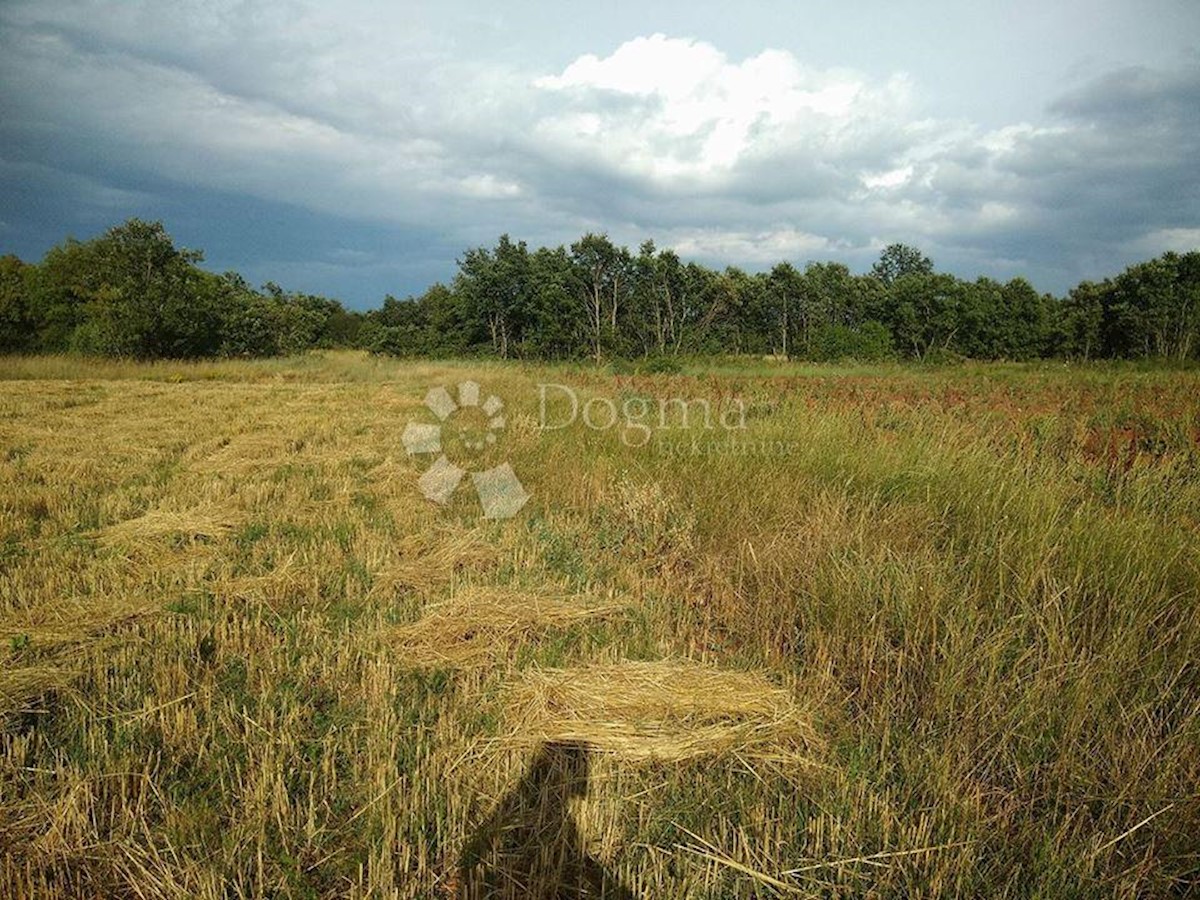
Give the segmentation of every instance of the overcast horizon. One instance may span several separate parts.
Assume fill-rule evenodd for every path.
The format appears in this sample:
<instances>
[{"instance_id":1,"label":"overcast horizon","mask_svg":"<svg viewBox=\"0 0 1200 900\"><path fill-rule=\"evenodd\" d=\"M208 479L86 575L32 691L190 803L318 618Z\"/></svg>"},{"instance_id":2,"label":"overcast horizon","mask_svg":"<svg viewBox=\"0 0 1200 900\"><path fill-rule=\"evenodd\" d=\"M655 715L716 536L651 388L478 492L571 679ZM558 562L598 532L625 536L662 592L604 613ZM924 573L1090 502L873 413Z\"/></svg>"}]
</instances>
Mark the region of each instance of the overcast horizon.
<instances>
[{"instance_id":1,"label":"overcast horizon","mask_svg":"<svg viewBox=\"0 0 1200 900\"><path fill-rule=\"evenodd\" d=\"M1101 278L1168 250L1200 249L1200 4L1186 0L1127 3L864 3L849 11L811 2L696 9L683 1L567 13L559 7L516 2L486 13L461 2L376 8L371 4L183 3L166 14L154 4L52 2L7 2L0 14L0 249L33 262L68 235L86 239L131 216L163 220L177 244L205 251L205 267L339 299L360 310L452 278L460 252L507 233L534 246L568 244L591 230L633 247L648 237L694 261L758 271L777 262L838 261L864 272L888 242L915 244L943 270L962 276L1027 277L1040 290L1061 294L1084 278Z\"/></svg>"}]
</instances>

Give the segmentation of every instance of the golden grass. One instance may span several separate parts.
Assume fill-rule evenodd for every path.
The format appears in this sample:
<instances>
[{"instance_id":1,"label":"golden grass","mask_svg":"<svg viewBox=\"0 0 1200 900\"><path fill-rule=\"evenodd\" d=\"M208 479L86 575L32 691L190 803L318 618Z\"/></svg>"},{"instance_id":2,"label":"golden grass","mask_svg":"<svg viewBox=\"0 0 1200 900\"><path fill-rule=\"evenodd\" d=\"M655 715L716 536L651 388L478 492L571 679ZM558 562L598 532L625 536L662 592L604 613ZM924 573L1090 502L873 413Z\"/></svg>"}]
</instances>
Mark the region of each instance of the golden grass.
<instances>
[{"instance_id":1,"label":"golden grass","mask_svg":"<svg viewBox=\"0 0 1200 900\"><path fill-rule=\"evenodd\" d=\"M425 667L498 666L511 658L518 644L534 639L538 634L620 614L628 608L628 603L599 601L583 596L566 597L486 587L469 589L450 600L427 607L421 618L414 623L396 628L389 637L401 663Z\"/></svg>"},{"instance_id":2,"label":"golden grass","mask_svg":"<svg viewBox=\"0 0 1200 900\"><path fill-rule=\"evenodd\" d=\"M31 701L48 693L68 689L77 675L67 664L51 665L35 665L23 666L7 663L0 673L0 715L9 714L24 709Z\"/></svg>"},{"instance_id":3,"label":"golden grass","mask_svg":"<svg viewBox=\"0 0 1200 900\"><path fill-rule=\"evenodd\" d=\"M777 368L696 376L619 376L585 367L400 362L338 352L285 360L184 365L0 358L0 897L556 897L569 860L590 859L636 897L880 896L1187 896L1195 893L1200 771L1200 378L1119 367L974 366L964 370ZM469 489L443 508L425 501L415 485L428 460L406 456L400 437L429 387L472 378L504 399L509 422L501 447L532 497L516 520L484 523ZM617 431L537 430L537 382L571 383L584 396L745 398L750 415L746 438L785 447L771 456L728 452L725 433L658 434L643 449L626 446ZM588 757L586 786L566 778L575 751ZM531 849L539 825L551 822L555 838Z\"/></svg>"},{"instance_id":4,"label":"golden grass","mask_svg":"<svg viewBox=\"0 0 1200 900\"><path fill-rule=\"evenodd\" d=\"M101 603L76 598L49 602L42 605L19 609L0 620L0 717L22 709L40 696L67 690L78 675L78 656L86 648L99 650L116 629L141 617L159 612L162 604L146 598L130 594Z\"/></svg>"},{"instance_id":5,"label":"golden grass","mask_svg":"<svg viewBox=\"0 0 1200 900\"><path fill-rule=\"evenodd\" d=\"M98 532L97 539L102 546L128 545L137 547L155 543L165 538L177 538L189 541L204 541L226 536L245 520L245 515L240 511L222 508L216 504L207 504L183 510L155 510L138 517L105 527Z\"/></svg>"},{"instance_id":6,"label":"golden grass","mask_svg":"<svg viewBox=\"0 0 1200 900\"><path fill-rule=\"evenodd\" d=\"M81 598L67 599L22 610L0 619L0 642L17 643L40 649L73 643L154 610L161 609L161 605L149 599L126 596L103 604Z\"/></svg>"},{"instance_id":7,"label":"golden grass","mask_svg":"<svg viewBox=\"0 0 1200 900\"><path fill-rule=\"evenodd\" d=\"M566 669L528 671L510 688L506 714L507 740L522 746L575 742L629 759L647 759L676 762L705 756L784 757L796 762L815 761L824 744L813 722L813 709L799 706L789 691L775 685L761 673L730 671L682 660L646 662L631 661Z\"/></svg>"},{"instance_id":8,"label":"golden grass","mask_svg":"<svg viewBox=\"0 0 1200 900\"><path fill-rule=\"evenodd\" d=\"M408 588L423 594L429 594L439 587L449 584L459 574L485 571L495 565L500 557L500 551L479 532L472 529L439 527L426 532L403 535L390 546L387 561L374 573L373 586L377 592L388 592Z\"/></svg>"}]
</instances>

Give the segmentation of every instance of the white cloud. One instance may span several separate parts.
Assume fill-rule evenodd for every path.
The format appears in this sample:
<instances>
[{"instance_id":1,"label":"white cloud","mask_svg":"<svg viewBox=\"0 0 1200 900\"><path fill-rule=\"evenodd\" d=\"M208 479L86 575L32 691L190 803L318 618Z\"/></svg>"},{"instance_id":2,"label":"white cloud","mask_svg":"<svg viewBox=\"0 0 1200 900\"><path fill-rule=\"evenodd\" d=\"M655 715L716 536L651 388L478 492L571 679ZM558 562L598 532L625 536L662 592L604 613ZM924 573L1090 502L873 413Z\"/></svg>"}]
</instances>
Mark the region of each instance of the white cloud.
<instances>
[{"instance_id":1,"label":"white cloud","mask_svg":"<svg viewBox=\"0 0 1200 900\"><path fill-rule=\"evenodd\" d=\"M477 174L461 178L458 183L459 190L464 196L481 199L490 199L514 197L521 193L520 185L514 182L498 178L491 174Z\"/></svg>"},{"instance_id":2,"label":"white cloud","mask_svg":"<svg viewBox=\"0 0 1200 900\"><path fill-rule=\"evenodd\" d=\"M914 172L914 166L910 164L887 171L872 174L864 173L859 177L866 188L875 190L895 188L903 185L910 181Z\"/></svg>"},{"instance_id":3,"label":"white cloud","mask_svg":"<svg viewBox=\"0 0 1200 900\"><path fill-rule=\"evenodd\" d=\"M978 216L980 222L989 225L994 225L1008 223L1019 217L1020 211L1014 204L995 201L985 201L979 209Z\"/></svg>"},{"instance_id":4,"label":"white cloud","mask_svg":"<svg viewBox=\"0 0 1200 900\"><path fill-rule=\"evenodd\" d=\"M535 126L540 140L561 155L586 158L615 171L664 183L694 180L718 182L741 163L804 148L818 155L827 155L862 140L902 113L909 100L909 82L902 75L874 86L856 72L807 68L788 52L771 48L737 63L707 42L656 35L629 40L604 59L588 53L572 62L561 74L534 79L535 87L562 98Z\"/></svg>"},{"instance_id":5,"label":"white cloud","mask_svg":"<svg viewBox=\"0 0 1200 900\"><path fill-rule=\"evenodd\" d=\"M1182 253L1193 251L1200 251L1200 228L1166 228L1153 231L1131 242L1130 249L1143 254L1158 255L1170 251Z\"/></svg>"},{"instance_id":6,"label":"white cloud","mask_svg":"<svg viewBox=\"0 0 1200 900\"><path fill-rule=\"evenodd\" d=\"M614 91L619 93L648 95L659 94L674 102L686 101L697 93L697 87L720 78L727 65L724 55L709 44L685 39L670 39L661 33L647 37L639 37L624 43L604 60L592 54L582 56L570 64L560 76L545 76L534 81L536 86L549 89L594 88Z\"/></svg>"},{"instance_id":7,"label":"white cloud","mask_svg":"<svg viewBox=\"0 0 1200 900\"><path fill-rule=\"evenodd\" d=\"M722 260L738 260L746 263L769 264L789 259L794 260L825 254L842 248L828 238L785 226L758 231L713 229L684 229L668 235L664 245L673 248L680 256Z\"/></svg>"}]
</instances>

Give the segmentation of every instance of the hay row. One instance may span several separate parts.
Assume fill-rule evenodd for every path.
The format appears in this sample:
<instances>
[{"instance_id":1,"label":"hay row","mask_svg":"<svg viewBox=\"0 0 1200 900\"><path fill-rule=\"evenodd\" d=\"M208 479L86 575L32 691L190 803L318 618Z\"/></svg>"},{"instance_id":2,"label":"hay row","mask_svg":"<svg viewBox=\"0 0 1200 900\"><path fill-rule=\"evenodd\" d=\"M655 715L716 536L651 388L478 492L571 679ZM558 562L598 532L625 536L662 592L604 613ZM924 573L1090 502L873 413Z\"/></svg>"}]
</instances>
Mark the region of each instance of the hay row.
<instances>
[{"instance_id":1,"label":"hay row","mask_svg":"<svg viewBox=\"0 0 1200 900\"><path fill-rule=\"evenodd\" d=\"M96 534L96 539L102 546L151 544L174 535L181 535L189 539L214 539L226 535L243 523L246 515L240 511L207 504L180 511L168 510L153 510L141 516L111 525L101 529Z\"/></svg>"},{"instance_id":2,"label":"hay row","mask_svg":"<svg viewBox=\"0 0 1200 900\"><path fill-rule=\"evenodd\" d=\"M430 606L423 617L414 623L395 629L391 636L400 657L409 664L425 667L444 665L463 667L491 664L501 657L508 656L518 643L537 633L569 627L580 622L614 616L626 610L626 604L618 602L598 602L585 597L558 597L492 589L472 589L450 601Z\"/></svg>"},{"instance_id":3,"label":"hay row","mask_svg":"<svg viewBox=\"0 0 1200 900\"><path fill-rule=\"evenodd\" d=\"M26 708L30 701L51 691L63 690L69 687L76 674L70 667L45 664L16 667L12 667L6 662L4 668L0 669L0 717Z\"/></svg>"},{"instance_id":4,"label":"hay row","mask_svg":"<svg viewBox=\"0 0 1200 900\"><path fill-rule=\"evenodd\" d=\"M505 712L506 742L529 748L549 743L580 743L628 758L674 761L732 753L758 758L786 758L793 761L815 760L823 745L807 711L798 707L791 693L756 673L722 670L688 661L623 662L566 669L530 670L510 686Z\"/></svg>"},{"instance_id":5,"label":"hay row","mask_svg":"<svg viewBox=\"0 0 1200 900\"><path fill-rule=\"evenodd\" d=\"M41 650L65 644L76 643L90 638L96 634L160 609L161 602L141 597L127 597L119 599L109 597L102 600L95 598L66 600L12 613L0 620L0 643L27 643Z\"/></svg>"},{"instance_id":6,"label":"hay row","mask_svg":"<svg viewBox=\"0 0 1200 900\"><path fill-rule=\"evenodd\" d=\"M294 551L267 573L256 575L244 575L225 579L214 586L214 593L241 600L269 604L276 604L301 594L307 589L315 590L316 579L308 563L296 563L298 551Z\"/></svg>"},{"instance_id":7,"label":"hay row","mask_svg":"<svg viewBox=\"0 0 1200 900\"><path fill-rule=\"evenodd\" d=\"M119 626L160 610L161 604L145 599L128 598L119 601L71 600L19 612L0 619L0 717L25 707L30 701L47 692L63 690L71 684L76 676L75 667L80 651L104 639L106 634ZM37 654L37 661L26 664L23 656L26 647Z\"/></svg>"},{"instance_id":8,"label":"hay row","mask_svg":"<svg viewBox=\"0 0 1200 900\"><path fill-rule=\"evenodd\" d=\"M434 532L410 534L398 540L394 548L395 558L374 573L372 592L387 592L409 588L425 594L450 582L456 572L485 570L495 564L501 555L499 549L476 532L445 529Z\"/></svg>"}]
</instances>

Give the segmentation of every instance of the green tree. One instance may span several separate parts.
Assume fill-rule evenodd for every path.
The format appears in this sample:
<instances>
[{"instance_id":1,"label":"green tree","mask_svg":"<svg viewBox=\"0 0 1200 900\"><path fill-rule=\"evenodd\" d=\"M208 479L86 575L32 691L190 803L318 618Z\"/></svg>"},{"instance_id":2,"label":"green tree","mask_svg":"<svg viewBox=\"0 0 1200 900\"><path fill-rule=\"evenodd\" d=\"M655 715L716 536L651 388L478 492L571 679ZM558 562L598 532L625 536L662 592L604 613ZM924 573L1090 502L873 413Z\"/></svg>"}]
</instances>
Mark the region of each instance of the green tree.
<instances>
[{"instance_id":1,"label":"green tree","mask_svg":"<svg viewBox=\"0 0 1200 900\"><path fill-rule=\"evenodd\" d=\"M0 256L0 351L7 352L25 350L31 346L34 338L29 299L29 288L33 268L13 255Z\"/></svg>"},{"instance_id":2,"label":"green tree","mask_svg":"<svg viewBox=\"0 0 1200 900\"><path fill-rule=\"evenodd\" d=\"M89 316L104 336L100 351L140 357L195 357L215 354L219 343L219 319L199 286L201 275L194 265L203 258L199 251L176 248L161 222L146 222L135 218L110 230L95 241L95 256L101 288L90 297Z\"/></svg>"},{"instance_id":3,"label":"green tree","mask_svg":"<svg viewBox=\"0 0 1200 900\"><path fill-rule=\"evenodd\" d=\"M898 344L917 359L924 359L935 351L945 353L953 350L955 337L961 324L960 317L963 293L961 283L952 276L943 274L904 274L891 285L890 295L892 328Z\"/></svg>"},{"instance_id":4,"label":"green tree","mask_svg":"<svg viewBox=\"0 0 1200 900\"><path fill-rule=\"evenodd\" d=\"M803 281L800 274L791 263L781 262L774 266L768 275L766 292L768 317L772 335L771 341L776 353L786 359L795 351L793 335L798 328L803 336L807 337L808 327Z\"/></svg>"},{"instance_id":5,"label":"green tree","mask_svg":"<svg viewBox=\"0 0 1200 900\"><path fill-rule=\"evenodd\" d=\"M997 318L1003 327L1001 342L996 355L1007 359L1020 360L1033 359L1042 356L1049 342L1050 315L1049 300L1044 296L1039 294L1028 281L1022 278L1014 278L1003 286L1000 296L1000 305Z\"/></svg>"},{"instance_id":6,"label":"green tree","mask_svg":"<svg viewBox=\"0 0 1200 900\"><path fill-rule=\"evenodd\" d=\"M102 286L98 283L100 268L94 261L95 253L94 244L79 242L71 237L50 249L30 276L28 284L28 313L34 332L30 348L42 352L59 352L67 349L73 333L86 321L85 305Z\"/></svg>"},{"instance_id":7,"label":"green tree","mask_svg":"<svg viewBox=\"0 0 1200 900\"><path fill-rule=\"evenodd\" d=\"M520 342L528 314L531 289L528 251L524 241L515 243L505 233L500 238L494 251L482 247L466 251L458 262L459 270L454 289L464 304L464 311L477 330L483 330L487 335L494 353L502 358L509 357L510 348Z\"/></svg>"},{"instance_id":8,"label":"green tree","mask_svg":"<svg viewBox=\"0 0 1200 900\"><path fill-rule=\"evenodd\" d=\"M605 234L588 233L571 245L571 257L581 274L578 280L580 302L586 318L586 325L593 357L597 363L601 360L606 333L611 338L615 336L619 314L625 298L631 287L631 258L627 249L613 244Z\"/></svg>"},{"instance_id":9,"label":"green tree","mask_svg":"<svg viewBox=\"0 0 1200 900\"><path fill-rule=\"evenodd\" d=\"M255 292L237 272L227 272L219 276L206 273L202 283L212 298L212 303L219 311L221 318L220 355L231 357L260 357L277 355L280 350L274 311L274 300Z\"/></svg>"},{"instance_id":10,"label":"green tree","mask_svg":"<svg viewBox=\"0 0 1200 900\"><path fill-rule=\"evenodd\" d=\"M586 352L587 337L582 328L582 320L579 314L579 298L584 291L579 271L563 246L552 249L540 247L530 258L529 325L523 335L522 353L539 358L565 358L574 357Z\"/></svg>"},{"instance_id":11,"label":"green tree","mask_svg":"<svg viewBox=\"0 0 1200 900\"><path fill-rule=\"evenodd\" d=\"M879 259L872 267L871 274L888 286L907 275L931 275L934 271L933 262L916 248L900 243L892 243L883 250Z\"/></svg>"},{"instance_id":12,"label":"green tree","mask_svg":"<svg viewBox=\"0 0 1200 900\"><path fill-rule=\"evenodd\" d=\"M1131 266L1114 279L1105 294L1105 340L1112 353L1122 356L1153 356L1184 360L1194 355L1200 339L1200 251L1181 255L1170 251L1159 258Z\"/></svg>"},{"instance_id":13,"label":"green tree","mask_svg":"<svg viewBox=\"0 0 1200 900\"><path fill-rule=\"evenodd\" d=\"M1088 360L1104 354L1104 331L1105 297L1112 289L1110 281L1099 284L1089 281L1084 281L1071 290L1058 309L1056 333L1056 349L1061 355Z\"/></svg>"}]
</instances>

